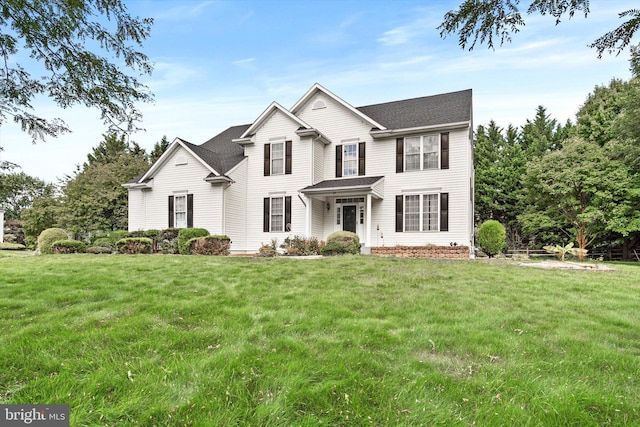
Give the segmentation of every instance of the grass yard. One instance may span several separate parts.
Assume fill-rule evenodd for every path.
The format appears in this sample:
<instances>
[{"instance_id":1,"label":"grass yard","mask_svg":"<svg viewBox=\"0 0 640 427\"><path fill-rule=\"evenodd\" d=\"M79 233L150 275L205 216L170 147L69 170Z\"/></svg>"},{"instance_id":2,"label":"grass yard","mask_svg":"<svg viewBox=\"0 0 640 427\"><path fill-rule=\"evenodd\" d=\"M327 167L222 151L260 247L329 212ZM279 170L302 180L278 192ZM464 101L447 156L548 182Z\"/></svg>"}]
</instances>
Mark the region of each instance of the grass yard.
<instances>
[{"instance_id":1,"label":"grass yard","mask_svg":"<svg viewBox=\"0 0 640 427\"><path fill-rule=\"evenodd\" d=\"M421 426L577 426L640 425L640 266L618 265L613 273L530 269L505 262L461 261L452 262L368 257L341 257L312 260L167 256L0 256L0 403L69 403L72 426Z\"/></svg>"}]
</instances>

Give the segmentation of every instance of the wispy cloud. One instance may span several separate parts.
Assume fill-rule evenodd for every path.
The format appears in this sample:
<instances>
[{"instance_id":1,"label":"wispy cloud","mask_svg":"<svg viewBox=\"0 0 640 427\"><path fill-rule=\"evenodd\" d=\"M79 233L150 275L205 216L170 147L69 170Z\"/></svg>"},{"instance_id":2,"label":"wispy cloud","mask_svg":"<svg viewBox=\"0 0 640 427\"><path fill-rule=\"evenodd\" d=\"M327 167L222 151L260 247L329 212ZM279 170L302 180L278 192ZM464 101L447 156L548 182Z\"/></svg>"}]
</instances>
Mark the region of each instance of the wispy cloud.
<instances>
[{"instance_id":1,"label":"wispy cloud","mask_svg":"<svg viewBox=\"0 0 640 427\"><path fill-rule=\"evenodd\" d=\"M179 5L166 10L159 11L154 14L154 18L158 20L183 20L187 18L197 18L205 14L208 8L216 3L215 1L209 0L208 1L196 2L183 2Z\"/></svg>"},{"instance_id":2,"label":"wispy cloud","mask_svg":"<svg viewBox=\"0 0 640 427\"><path fill-rule=\"evenodd\" d=\"M246 58L233 61L231 62L235 65L243 67L243 66L247 66L255 62L256 58L250 57L251 58Z\"/></svg>"}]
</instances>

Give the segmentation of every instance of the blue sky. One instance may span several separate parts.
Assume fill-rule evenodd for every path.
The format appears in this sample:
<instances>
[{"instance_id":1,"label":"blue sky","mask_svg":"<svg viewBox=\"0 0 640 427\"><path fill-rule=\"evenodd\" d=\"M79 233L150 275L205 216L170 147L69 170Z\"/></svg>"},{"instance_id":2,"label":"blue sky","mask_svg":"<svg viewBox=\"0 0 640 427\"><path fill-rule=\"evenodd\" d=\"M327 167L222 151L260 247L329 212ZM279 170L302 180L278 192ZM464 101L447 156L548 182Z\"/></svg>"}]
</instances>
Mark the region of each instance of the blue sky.
<instances>
[{"instance_id":1,"label":"blue sky","mask_svg":"<svg viewBox=\"0 0 640 427\"><path fill-rule=\"evenodd\" d=\"M470 52L459 48L455 34L443 40L436 29L446 12L457 7L460 1L295 0L211 0L124 0L131 14L156 19L151 35L142 48L156 66L153 75L143 79L155 95L155 103L139 105L144 117L142 125L147 131L135 134L130 138L148 150L165 135L171 140L177 136L198 145L230 126L252 122L275 100L288 109L317 81L355 107L365 105L473 88L474 128L493 119L501 126L520 126L533 117L538 104L544 106L552 117L562 122L572 118L596 85L606 85L613 78L629 79L628 50L617 56L607 55L601 59L586 45L621 23L618 13L636 6L636 1L592 0L590 17L576 16L556 26L553 17L526 16L526 25L510 43L492 50L480 45ZM19 164L26 173L53 182L74 171L106 131L97 111L79 107L62 111L44 99L34 104L40 114L64 119L74 132L36 145L13 124L4 124L0 129L1 159Z\"/></svg>"}]
</instances>

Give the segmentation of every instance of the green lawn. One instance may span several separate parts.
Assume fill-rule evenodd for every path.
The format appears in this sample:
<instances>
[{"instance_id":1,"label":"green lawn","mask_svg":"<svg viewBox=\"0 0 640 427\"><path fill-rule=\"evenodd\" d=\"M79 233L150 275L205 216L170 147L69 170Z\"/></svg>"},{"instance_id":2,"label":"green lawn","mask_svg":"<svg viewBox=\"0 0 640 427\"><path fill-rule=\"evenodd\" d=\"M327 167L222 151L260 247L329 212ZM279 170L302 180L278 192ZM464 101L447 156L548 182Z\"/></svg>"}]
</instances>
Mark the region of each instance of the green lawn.
<instances>
[{"instance_id":1,"label":"green lawn","mask_svg":"<svg viewBox=\"0 0 640 427\"><path fill-rule=\"evenodd\" d=\"M640 266L618 265L613 273L552 271L522 267L506 262L405 260L359 256L311 260L174 256L0 256L0 403L69 403L72 426L231 426L434 426L557 426L640 425Z\"/></svg>"}]
</instances>

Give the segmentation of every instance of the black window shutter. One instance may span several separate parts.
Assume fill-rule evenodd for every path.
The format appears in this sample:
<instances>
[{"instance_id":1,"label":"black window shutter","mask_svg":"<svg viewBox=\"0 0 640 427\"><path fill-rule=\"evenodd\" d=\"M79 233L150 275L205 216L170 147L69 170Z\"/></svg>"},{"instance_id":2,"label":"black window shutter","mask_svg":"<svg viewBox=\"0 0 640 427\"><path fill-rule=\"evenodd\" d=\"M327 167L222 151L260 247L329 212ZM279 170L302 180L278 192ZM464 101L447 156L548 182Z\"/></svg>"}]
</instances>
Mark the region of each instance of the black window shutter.
<instances>
[{"instance_id":1,"label":"black window shutter","mask_svg":"<svg viewBox=\"0 0 640 427\"><path fill-rule=\"evenodd\" d=\"M448 231L448 199L449 193L441 193L440 196L440 231Z\"/></svg>"},{"instance_id":2,"label":"black window shutter","mask_svg":"<svg viewBox=\"0 0 640 427\"><path fill-rule=\"evenodd\" d=\"M292 141L286 141L285 144L285 174L291 174L292 172Z\"/></svg>"},{"instance_id":3,"label":"black window shutter","mask_svg":"<svg viewBox=\"0 0 640 427\"><path fill-rule=\"evenodd\" d=\"M402 195L397 195L396 198L396 232L403 232L403 205L404 199Z\"/></svg>"},{"instance_id":4,"label":"black window shutter","mask_svg":"<svg viewBox=\"0 0 640 427\"><path fill-rule=\"evenodd\" d=\"M340 145L336 147L336 159L335 172L336 178L338 178L342 177L342 146Z\"/></svg>"},{"instance_id":5,"label":"black window shutter","mask_svg":"<svg viewBox=\"0 0 640 427\"><path fill-rule=\"evenodd\" d=\"M174 225L174 196L168 196L168 227L173 229Z\"/></svg>"},{"instance_id":6,"label":"black window shutter","mask_svg":"<svg viewBox=\"0 0 640 427\"><path fill-rule=\"evenodd\" d=\"M441 133L440 137L441 141L441 169L449 169L449 133Z\"/></svg>"},{"instance_id":7,"label":"black window shutter","mask_svg":"<svg viewBox=\"0 0 640 427\"><path fill-rule=\"evenodd\" d=\"M270 230L270 198L266 197L268 198L264 198L263 213L263 231L265 232L269 232Z\"/></svg>"},{"instance_id":8,"label":"black window shutter","mask_svg":"<svg viewBox=\"0 0 640 427\"><path fill-rule=\"evenodd\" d=\"M396 173L402 173L403 171L404 157L404 138L397 138L396 141Z\"/></svg>"},{"instance_id":9,"label":"black window shutter","mask_svg":"<svg viewBox=\"0 0 640 427\"><path fill-rule=\"evenodd\" d=\"M291 196L286 196L285 199L285 227L284 231L291 231L291 222L292 200Z\"/></svg>"},{"instance_id":10,"label":"black window shutter","mask_svg":"<svg viewBox=\"0 0 640 427\"><path fill-rule=\"evenodd\" d=\"M358 152L358 156L359 160L358 165L358 175L363 176L365 175L365 142L361 142L359 143Z\"/></svg>"},{"instance_id":11,"label":"black window shutter","mask_svg":"<svg viewBox=\"0 0 640 427\"><path fill-rule=\"evenodd\" d=\"M270 144L265 144L264 147L264 176L269 176L270 174Z\"/></svg>"},{"instance_id":12,"label":"black window shutter","mask_svg":"<svg viewBox=\"0 0 640 427\"><path fill-rule=\"evenodd\" d=\"M193 228L193 194L188 194L187 197L187 228Z\"/></svg>"}]
</instances>

